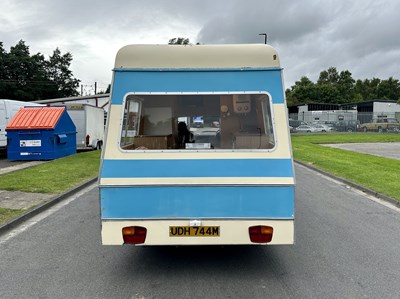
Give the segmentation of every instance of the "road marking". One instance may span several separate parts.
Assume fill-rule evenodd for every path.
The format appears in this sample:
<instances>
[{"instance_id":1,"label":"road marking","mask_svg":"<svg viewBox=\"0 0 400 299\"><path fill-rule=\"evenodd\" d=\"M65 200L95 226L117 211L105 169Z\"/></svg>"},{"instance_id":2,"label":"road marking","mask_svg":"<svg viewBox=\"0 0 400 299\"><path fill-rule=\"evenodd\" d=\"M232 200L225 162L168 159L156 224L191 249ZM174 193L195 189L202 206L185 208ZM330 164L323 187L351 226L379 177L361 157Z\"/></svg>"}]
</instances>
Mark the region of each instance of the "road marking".
<instances>
[{"instance_id":1,"label":"road marking","mask_svg":"<svg viewBox=\"0 0 400 299\"><path fill-rule=\"evenodd\" d=\"M58 203L43 212L42 212L28 220L24 222L11 231L0 238L0 245L4 244L13 238L17 236L31 227L42 220L56 212L62 208L75 200L86 193L97 187L97 183L94 183L83 189L77 193Z\"/></svg>"}]
</instances>

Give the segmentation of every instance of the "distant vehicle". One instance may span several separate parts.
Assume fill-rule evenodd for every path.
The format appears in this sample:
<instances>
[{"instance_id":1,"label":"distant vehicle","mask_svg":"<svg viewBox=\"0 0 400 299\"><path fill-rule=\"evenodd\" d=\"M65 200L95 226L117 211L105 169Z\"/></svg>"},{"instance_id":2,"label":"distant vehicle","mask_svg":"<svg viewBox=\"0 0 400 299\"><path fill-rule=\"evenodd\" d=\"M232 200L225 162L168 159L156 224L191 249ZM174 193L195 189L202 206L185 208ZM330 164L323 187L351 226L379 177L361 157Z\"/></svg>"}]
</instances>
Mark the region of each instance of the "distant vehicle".
<instances>
[{"instance_id":1,"label":"distant vehicle","mask_svg":"<svg viewBox=\"0 0 400 299\"><path fill-rule=\"evenodd\" d=\"M297 132L301 132L306 133L316 132L316 128L314 126L308 125L301 125L299 126L295 129Z\"/></svg>"},{"instance_id":2,"label":"distant vehicle","mask_svg":"<svg viewBox=\"0 0 400 299\"><path fill-rule=\"evenodd\" d=\"M78 150L92 150L101 149L103 145L104 141L104 137L105 127L104 123L105 113L103 108L97 107L92 105L79 103L68 103L70 104L61 105L66 107L68 113L76 127L77 134L76 135L76 145ZM123 134L133 134L128 130L123 132ZM56 103L51 106L60 106L60 104Z\"/></svg>"},{"instance_id":3,"label":"distant vehicle","mask_svg":"<svg viewBox=\"0 0 400 299\"><path fill-rule=\"evenodd\" d=\"M70 116L76 127L77 132L76 139L77 149L101 149L103 144L105 127L104 126L104 109L102 108L86 104L66 104L67 111Z\"/></svg>"},{"instance_id":4,"label":"distant vehicle","mask_svg":"<svg viewBox=\"0 0 400 299\"><path fill-rule=\"evenodd\" d=\"M343 120L336 122L334 125L334 129L339 132L353 132L358 131L360 126L360 122L357 120Z\"/></svg>"},{"instance_id":5,"label":"distant vehicle","mask_svg":"<svg viewBox=\"0 0 400 299\"><path fill-rule=\"evenodd\" d=\"M43 106L45 105L30 102L18 101L6 99L0 99L0 148L4 148L7 147L7 140L6 133L5 129L10 120L11 120L18 111L21 108L31 106Z\"/></svg>"},{"instance_id":6,"label":"distant vehicle","mask_svg":"<svg viewBox=\"0 0 400 299\"><path fill-rule=\"evenodd\" d=\"M317 125L313 125L313 126L315 130L314 132L331 132L333 130L332 127L331 127L327 125L319 124L315 124Z\"/></svg>"},{"instance_id":7,"label":"distant vehicle","mask_svg":"<svg viewBox=\"0 0 400 299\"><path fill-rule=\"evenodd\" d=\"M331 128L331 130L335 130L333 129L334 125L335 122L331 121L317 121L310 124L313 125L321 125Z\"/></svg>"},{"instance_id":8,"label":"distant vehicle","mask_svg":"<svg viewBox=\"0 0 400 299\"><path fill-rule=\"evenodd\" d=\"M290 126L295 129L299 126L302 125L307 125L307 123L303 121L299 120L295 120L289 119L289 126Z\"/></svg>"},{"instance_id":9,"label":"distant vehicle","mask_svg":"<svg viewBox=\"0 0 400 299\"><path fill-rule=\"evenodd\" d=\"M374 131L383 132L387 131L388 132L399 132L400 130L400 124L397 119L393 118L382 118L378 119L374 122L369 123L365 123L360 126L360 129L365 132L370 131Z\"/></svg>"}]
</instances>

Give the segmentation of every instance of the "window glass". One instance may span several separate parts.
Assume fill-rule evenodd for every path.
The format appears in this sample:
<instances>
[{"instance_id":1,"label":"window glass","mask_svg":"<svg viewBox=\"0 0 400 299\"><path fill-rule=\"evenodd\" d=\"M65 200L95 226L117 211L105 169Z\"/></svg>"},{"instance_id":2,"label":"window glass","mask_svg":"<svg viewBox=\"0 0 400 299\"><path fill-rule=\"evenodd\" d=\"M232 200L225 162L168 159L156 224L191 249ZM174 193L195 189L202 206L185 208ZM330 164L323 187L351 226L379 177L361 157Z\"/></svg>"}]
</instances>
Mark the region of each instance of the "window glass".
<instances>
[{"instance_id":1,"label":"window glass","mask_svg":"<svg viewBox=\"0 0 400 299\"><path fill-rule=\"evenodd\" d=\"M272 149L275 143L271 102L269 96L265 94L210 94L194 95L190 94L178 95L167 94L163 95L127 95L125 102L120 144L124 150L201 150Z\"/></svg>"},{"instance_id":2,"label":"window glass","mask_svg":"<svg viewBox=\"0 0 400 299\"><path fill-rule=\"evenodd\" d=\"M141 110L141 105L142 101L140 98L131 96L129 100L126 101L125 106L123 119L123 123L121 135L121 144L123 147L134 143L134 137L138 135L139 129L139 118L140 118L139 114Z\"/></svg>"}]
</instances>

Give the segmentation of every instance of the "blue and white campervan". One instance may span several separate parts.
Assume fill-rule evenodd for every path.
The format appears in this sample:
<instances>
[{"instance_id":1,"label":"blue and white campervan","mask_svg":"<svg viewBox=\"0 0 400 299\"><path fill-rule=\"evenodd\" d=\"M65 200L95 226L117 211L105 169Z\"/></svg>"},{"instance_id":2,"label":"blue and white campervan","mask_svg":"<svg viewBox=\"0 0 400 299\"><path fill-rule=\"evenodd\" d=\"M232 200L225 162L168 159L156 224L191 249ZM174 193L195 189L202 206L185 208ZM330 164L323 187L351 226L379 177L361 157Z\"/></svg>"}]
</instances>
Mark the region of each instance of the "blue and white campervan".
<instances>
[{"instance_id":1,"label":"blue and white campervan","mask_svg":"<svg viewBox=\"0 0 400 299\"><path fill-rule=\"evenodd\" d=\"M138 245L207 245L238 244L294 244L294 172L282 73L277 51L267 44L252 45L202 45L190 46L168 45L131 45L121 48L116 56L111 95L111 100L99 178L101 213L101 233L103 245L133 244Z\"/></svg>"}]
</instances>

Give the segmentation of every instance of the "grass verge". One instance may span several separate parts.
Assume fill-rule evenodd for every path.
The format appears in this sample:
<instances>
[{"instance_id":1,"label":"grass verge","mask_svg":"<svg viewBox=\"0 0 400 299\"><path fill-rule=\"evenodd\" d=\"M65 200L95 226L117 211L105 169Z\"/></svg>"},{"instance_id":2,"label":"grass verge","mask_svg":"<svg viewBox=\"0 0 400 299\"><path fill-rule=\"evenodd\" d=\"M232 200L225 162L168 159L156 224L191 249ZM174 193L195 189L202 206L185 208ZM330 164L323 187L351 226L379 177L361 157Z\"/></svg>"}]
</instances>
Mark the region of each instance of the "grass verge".
<instances>
[{"instance_id":1,"label":"grass verge","mask_svg":"<svg viewBox=\"0 0 400 299\"><path fill-rule=\"evenodd\" d=\"M98 175L101 151L92 151L77 154L44 163L39 165L0 176L0 189L3 190L27 192L39 193L58 194L63 193L89 179ZM0 225L18 216L27 210L22 209L16 209L0 208Z\"/></svg>"},{"instance_id":2,"label":"grass verge","mask_svg":"<svg viewBox=\"0 0 400 299\"><path fill-rule=\"evenodd\" d=\"M0 208L0 224L4 223L10 220L23 213L26 210L20 209L14 209Z\"/></svg>"},{"instance_id":3,"label":"grass verge","mask_svg":"<svg viewBox=\"0 0 400 299\"><path fill-rule=\"evenodd\" d=\"M56 194L62 193L86 180L97 176L100 162L100 151L90 151L65 157L32 167L7 174L1 175L0 188L2 190L30 192Z\"/></svg>"},{"instance_id":4,"label":"grass verge","mask_svg":"<svg viewBox=\"0 0 400 299\"><path fill-rule=\"evenodd\" d=\"M400 142L400 134L363 134L339 134L295 135L292 136L292 143L294 159L311 165L320 169L364 186L375 191L400 201L400 160L386 158L339 149L326 147L319 145L325 143L349 143L372 142Z\"/></svg>"}]
</instances>

